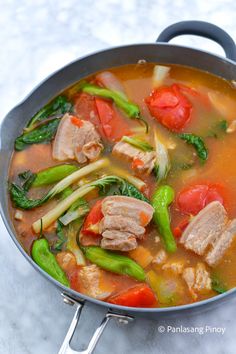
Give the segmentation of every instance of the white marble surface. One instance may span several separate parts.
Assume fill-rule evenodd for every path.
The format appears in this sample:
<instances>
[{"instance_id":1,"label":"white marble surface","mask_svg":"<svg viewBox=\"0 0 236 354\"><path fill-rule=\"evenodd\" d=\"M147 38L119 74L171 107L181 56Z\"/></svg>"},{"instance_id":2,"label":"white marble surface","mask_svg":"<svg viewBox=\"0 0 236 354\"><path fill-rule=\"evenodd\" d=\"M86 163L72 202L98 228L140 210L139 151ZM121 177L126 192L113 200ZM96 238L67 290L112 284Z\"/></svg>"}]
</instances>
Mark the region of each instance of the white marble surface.
<instances>
[{"instance_id":1,"label":"white marble surface","mask_svg":"<svg viewBox=\"0 0 236 354\"><path fill-rule=\"evenodd\" d=\"M76 0L33 0L1 0L0 23L0 38L1 42L0 59L0 119L38 83L53 71L84 54L113 45L153 41L162 29L176 21L192 19L208 20L223 27L236 39L236 31L235 18L236 2L232 0L224 1L178 0L174 1L166 0L147 1L135 0ZM0 218L0 354L52 354L57 353L73 313L72 308L64 305L57 291L38 274L34 270L21 255L9 237ZM174 353L234 354L236 345L235 330L236 330L235 299L211 312L189 318L153 322L148 320L138 320L127 327L118 326L114 323L109 325L95 352L102 354L110 353L119 354L133 353L137 354ZM226 328L225 334L162 334L158 332L158 325L187 326L214 326ZM102 309L91 308L83 316L83 329L75 335L80 338L75 347L80 348L85 345L94 325L101 315ZM174 42L201 47L222 54L222 50L213 43L202 39L189 37L175 39Z\"/></svg>"}]
</instances>

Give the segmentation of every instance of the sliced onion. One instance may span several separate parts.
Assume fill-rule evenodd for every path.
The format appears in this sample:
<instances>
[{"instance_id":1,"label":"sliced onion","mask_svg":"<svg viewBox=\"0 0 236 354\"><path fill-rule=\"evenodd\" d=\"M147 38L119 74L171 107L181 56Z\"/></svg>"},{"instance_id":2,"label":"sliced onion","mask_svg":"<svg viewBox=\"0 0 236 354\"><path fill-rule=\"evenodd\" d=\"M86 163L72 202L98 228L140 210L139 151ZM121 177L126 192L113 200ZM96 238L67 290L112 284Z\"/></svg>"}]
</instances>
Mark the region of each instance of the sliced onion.
<instances>
[{"instance_id":1,"label":"sliced onion","mask_svg":"<svg viewBox=\"0 0 236 354\"><path fill-rule=\"evenodd\" d=\"M112 73L108 71L104 71L96 76L96 79L105 87L110 90L118 92L126 99L127 99L124 88L122 84L116 76Z\"/></svg>"}]
</instances>

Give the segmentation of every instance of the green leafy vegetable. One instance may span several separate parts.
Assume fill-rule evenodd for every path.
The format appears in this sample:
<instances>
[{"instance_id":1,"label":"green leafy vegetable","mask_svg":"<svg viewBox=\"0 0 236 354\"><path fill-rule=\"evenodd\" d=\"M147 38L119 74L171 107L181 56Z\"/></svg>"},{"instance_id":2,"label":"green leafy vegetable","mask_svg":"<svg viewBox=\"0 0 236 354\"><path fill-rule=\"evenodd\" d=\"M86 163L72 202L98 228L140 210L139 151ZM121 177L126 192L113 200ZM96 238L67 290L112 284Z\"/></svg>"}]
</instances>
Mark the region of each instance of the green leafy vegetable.
<instances>
[{"instance_id":1,"label":"green leafy vegetable","mask_svg":"<svg viewBox=\"0 0 236 354\"><path fill-rule=\"evenodd\" d=\"M33 183L33 187L39 187L48 185L53 184L58 182L79 169L77 166L68 164L63 164L65 165L60 165L51 167L47 169L41 171L36 174L36 177Z\"/></svg>"},{"instance_id":2,"label":"green leafy vegetable","mask_svg":"<svg viewBox=\"0 0 236 354\"><path fill-rule=\"evenodd\" d=\"M96 181L91 183L92 186L95 186L99 188L102 193L106 195L109 194L109 195L116 194L122 195L135 198L146 202L150 203L148 199L133 185L129 183L125 180L119 177L115 176L106 176ZM116 185L117 188L110 189L112 185Z\"/></svg>"},{"instance_id":3,"label":"green leafy vegetable","mask_svg":"<svg viewBox=\"0 0 236 354\"><path fill-rule=\"evenodd\" d=\"M197 155L201 161L206 161L208 157L208 152L204 142L202 138L194 134L186 133L180 133L182 134L178 134L179 138L183 140L188 144L192 145L195 148Z\"/></svg>"},{"instance_id":4,"label":"green leafy vegetable","mask_svg":"<svg viewBox=\"0 0 236 354\"><path fill-rule=\"evenodd\" d=\"M213 273L211 277L211 281L212 281L211 285L212 289L213 290L220 294L226 292L228 290L226 286L218 276L217 274Z\"/></svg>"},{"instance_id":5,"label":"green leafy vegetable","mask_svg":"<svg viewBox=\"0 0 236 354\"><path fill-rule=\"evenodd\" d=\"M56 231L56 236L57 234L58 239L53 247L53 250L58 251L58 252L63 250L62 249L67 240L66 236L65 236L63 228L63 224L58 219Z\"/></svg>"},{"instance_id":6,"label":"green leafy vegetable","mask_svg":"<svg viewBox=\"0 0 236 354\"><path fill-rule=\"evenodd\" d=\"M150 144L145 141L135 137L123 136L122 139L122 141L127 143L141 150L146 152L154 150L153 149L153 148Z\"/></svg>"},{"instance_id":7,"label":"green leafy vegetable","mask_svg":"<svg viewBox=\"0 0 236 354\"><path fill-rule=\"evenodd\" d=\"M54 137L56 133L60 121L61 120L56 118L38 127L31 131L24 133L15 140L15 149L18 151L24 150L26 148L30 145L34 144L45 143L50 142Z\"/></svg>"},{"instance_id":8,"label":"green leafy vegetable","mask_svg":"<svg viewBox=\"0 0 236 354\"><path fill-rule=\"evenodd\" d=\"M50 195L48 194L47 194L40 199L36 199L34 200L27 197L26 190L14 183L11 183L10 188L10 194L12 201L16 207L18 207L25 210L32 209L39 206L43 204L50 199Z\"/></svg>"},{"instance_id":9,"label":"green leafy vegetable","mask_svg":"<svg viewBox=\"0 0 236 354\"><path fill-rule=\"evenodd\" d=\"M87 83L82 86L82 91L88 93L88 94L97 96L113 100L117 107L121 109L129 118L134 119L138 119L142 121L145 124L146 128L146 133L148 130L148 126L147 122L141 117L139 106L125 99L123 95L116 91L114 91L91 84Z\"/></svg>"},{"instance_id":10,"label":"green leafy vegetable","mask_svg":"<svg viewBox=\"0 0 236 354\"><path fill-rule=\"evenodd\" d=\"M28 171L23 172L18 175L19 179L23 182L22 187L25 191L28 191L34 182L36 178L36 174L32 173L30 170L26 170Z\"/></svg>"},{"instance_id":11,"label":"green leafy vegetable","mask_svg":"<svg viewBox=\"0 0 236 354\"><path fill-rule=\"evenodd\" d=\"M44 120L49 117L54 115L65 114L66 112L70 112L72 110L72 106L65 96L59 96L54 99L48 104L38 111L31 119L27 125L27 126L26 130L30 128L31 129L35 124Z\"/></svg>"}]
</instances>

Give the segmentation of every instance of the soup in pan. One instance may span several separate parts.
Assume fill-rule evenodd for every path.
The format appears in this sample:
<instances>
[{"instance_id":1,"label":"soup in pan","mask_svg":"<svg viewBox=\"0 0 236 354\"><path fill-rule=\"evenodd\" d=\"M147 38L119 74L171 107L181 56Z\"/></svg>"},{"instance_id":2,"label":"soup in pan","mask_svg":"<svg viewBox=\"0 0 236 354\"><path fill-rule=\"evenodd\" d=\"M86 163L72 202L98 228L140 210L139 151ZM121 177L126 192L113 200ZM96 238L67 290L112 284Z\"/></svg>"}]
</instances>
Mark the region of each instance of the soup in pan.
<instances>
[{"instance_id":1,"label":"soup in pan","mask_svg":"<svg viewBox=\"0 0 236 354\"><path fill-rule=\"evenodd\" d=\"M158 65L141 61L136 65L128 65L97 73L82 80L66 90L37 112L29 121L20 136L16 138L9 175L10 212L18 238L24 249L43 270L62 284L85 295L114 304L133 307L161 307L181 305L203 300L224 292L236 286L236 166L234 159L236 148L235 132L236 128L235 104L236 94L234 84L207 73L177 65Z\"/></svg>"}]
</instances>

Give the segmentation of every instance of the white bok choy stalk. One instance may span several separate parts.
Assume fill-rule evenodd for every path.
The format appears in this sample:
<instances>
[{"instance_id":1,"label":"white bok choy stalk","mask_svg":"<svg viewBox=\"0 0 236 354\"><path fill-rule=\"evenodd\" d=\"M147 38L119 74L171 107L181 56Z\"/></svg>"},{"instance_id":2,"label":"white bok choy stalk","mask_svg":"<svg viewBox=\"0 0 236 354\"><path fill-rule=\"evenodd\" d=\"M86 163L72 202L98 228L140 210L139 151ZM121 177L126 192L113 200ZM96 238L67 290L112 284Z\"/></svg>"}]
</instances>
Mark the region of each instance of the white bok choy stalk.
<instances>
[{"instance_id":1,"label":"white bok choy stalk","mask_svg":"<svg viewBox=\"0 0 236 354\"><path fill-rule=\"evenodd\" d=\"M110 162L107 158L103 158L101 159L89 164L82 168L77 171L76 171L65 178L55 185L50 191L51 198L57 194L63 191L63 190L77 181L81 178L86 176L91 173L95 171L108 166Z\"/></svg>"},{"instance_id":2,"label":"white bok choy stalk","mask_svg":"<svg viewBox=\"0 0 236 354\"><path fill-rule=\"evenodd\" d=\"M86 265L86 261L84 256L83 253L79 247L77 243L77 237L78 231L82 225L83 219L84 218L81 218L72 223L68 226L67 237L67 249L73 253L76 259L77 265L83 266Z\"/></svg>"},{"instance_id":3,"label":"white bok choy stalk","mask_svg":"<svg viewBox=\"0 0 236 354\"><path fill-rule=\"evenodd\" d=\"M157 179L158 183L159 182L166 178L167 175L170 169L170 161L167 148L166 147L161 141L159 137L156 129L154 129L154 141L156 153L156 161L154 171L156 175Z\"/></svg>"},{"instance_id":4,"label":"white bok choy stalk","mask_svg":"<svg viewBox=\"0 0 236 354\"><path fill-rule=\"evenodd\" d=\"M78 200L80 198L84 196L97 187L90 185L92 184L87 184L77 189L70 195L57 204L55 207L48 212L40 219L34 222L32 226L35 233L39 233L41 230L41 228L43 232L46 229L62 215L66 210L70 208L72 204Z\"/></svg>"},{"instance_id":5,"label":"white bok choy stalk","mask_svg":"<svg viewBox=\"0 0 236 354\"><path fill-rule=\"evenodd\" d=\"M142 180L138 178L137 177L132 175L125 170L121 169L123 168L115 167L111 165L111 166L108 167L108 169L111 173L123 178L132 184L141 191L143 191L146 187L146 183Z\"/></svg>"}]
</instances>

